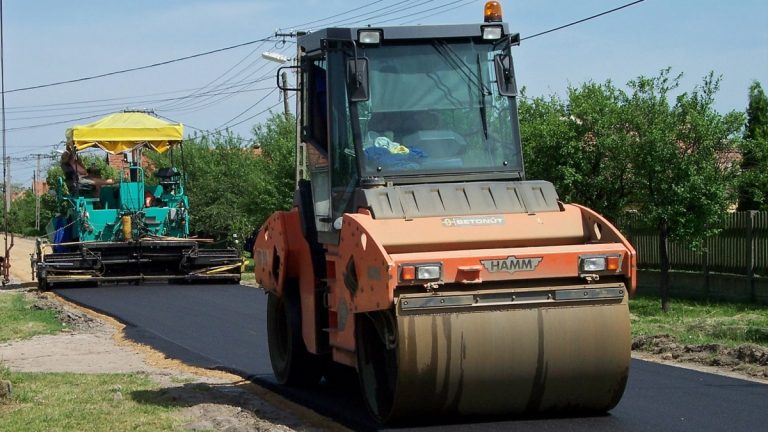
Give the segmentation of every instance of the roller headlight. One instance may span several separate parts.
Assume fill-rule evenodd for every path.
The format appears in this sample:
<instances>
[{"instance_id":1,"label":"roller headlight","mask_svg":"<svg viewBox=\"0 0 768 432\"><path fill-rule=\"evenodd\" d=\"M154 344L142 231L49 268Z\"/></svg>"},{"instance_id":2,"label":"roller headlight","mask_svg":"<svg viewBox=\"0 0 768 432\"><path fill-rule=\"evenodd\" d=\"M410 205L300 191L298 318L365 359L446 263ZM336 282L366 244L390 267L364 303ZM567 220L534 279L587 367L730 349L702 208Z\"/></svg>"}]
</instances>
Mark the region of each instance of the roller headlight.
<instances>
[{"instance_id":1,"label":"roller headlight","mask_svg":"<svg viewBox=\"0 0 768 432\"><path fill-rule=\"evenodd\" d=\"M441 278L441 269L439 265L425 265L421 266L417 266L416 278L419 280L435 280Z\"/></svg>"},{"instance_id":2,"label":"roller headlight","mask_svg":"<svg viewBox=\"0 0 768 432\"><path fill-rule=\"evenodd\" d=\"M503 28L500 26L482 26L482 38L485 40L496 40L501 38L503 34Z\"/></svg>"},{"instance_id":3,"label":"roller headlight","mask_svg":"<svg viewBox=\"0 0 768 432\"><path fill-rule=\"evenodd\" d=\"M404 282L421 282L419 281L427 282L440 280L442 276L442 264L438 263L432 263L428 264L406 264L400 266L400 280Z\"/></svg>"},{"instance_id":4,"label":"roller headlight","mask_svg":"<svg viewBox=\"0 0 768 432\"><path fill-rule=\"evenodd\" d=\"M606 257L587 257L585 258L581 258L580 269L583 272L600 272L606 270Z\"/></svg>"},{"instance_id":5,"label":"roller headlight","mask_svg":"<svg viewBox=\"0 0 768 432\"><path fill-rule=\"evenodd\" d=\"M591 255L589 256L583 256L579 257L579 273L585 273L612 272L619 272L621 267L621 255Z\"/></svg>"}]
</instances>

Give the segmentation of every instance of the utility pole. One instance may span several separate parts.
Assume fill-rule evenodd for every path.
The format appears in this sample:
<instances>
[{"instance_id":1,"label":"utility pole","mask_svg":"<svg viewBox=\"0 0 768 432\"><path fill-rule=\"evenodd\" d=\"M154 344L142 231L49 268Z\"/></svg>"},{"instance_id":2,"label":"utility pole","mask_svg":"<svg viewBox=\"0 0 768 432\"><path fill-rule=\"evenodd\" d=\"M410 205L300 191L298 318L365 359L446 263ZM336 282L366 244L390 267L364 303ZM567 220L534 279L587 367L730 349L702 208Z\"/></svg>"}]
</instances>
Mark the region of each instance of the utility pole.
<instances>
[{"instance_id":1,"label":"utility pole","mask_svg":"<svg viewBox=\"0 0 768 432\"><path fill-rule=\"evenodd\" d=\"M288 75L286 71L283 71L281 75L282 83L284 89L283 92L284 112L286 119L290 116L290 111L288 97Z\"/></svg>"},{"instance_id":2,"label":"utility pole","mask_svg":"<svg viewBox=\"0 0 768 432\"><path fill-rule=\"evenodd\" d=\"M5 204L5 209L6 219L9 212L10 212L11 202L11 157L6 155L5 160L5 170L4 168L5 178L4 180L5 184L5 198L4 196Z\"/></svg>"},{"instance_id":3,"label":"utility pole","mask_svg":"<svg viewBox=\"0 0 768 432\"><path fill-rule=\"evenodd\" d=\"M296 185L300 179L306 178L306 147L301 139L297 139L296 148ZM296 97L296 137L301 137L301 117L302 113L300 109L300 98ZM293 31L286 33L275 32L275 37L281 37L285 39L287 37L297 38L306 35L307 31ZM300 72L296 74L296 89L301 89L303 84L302 75ZM296 66L301 65L301 59L302 53L299 45L297 42ZM283 93L286 115L289 112L287 98L287 91ZM282 78L283 87L287 89L287 76L284 71Z\"/></svg>"},{"instance_id":4,"label":"utility pole","mask_svg":"<svg viewBox=\"0 0 768 432\"><path fill-rule=\"evenodd\" d=\"M6 135L6 118L4 74L5 73L4 60L4 37L3 0L0 0L0 125L2 128L2 153L4 165L4 174L6 200L6 204L3 208L4 253L0 260L2 264L2 286L6 285L9 281L10 257L10 250L13 246L13 236L11 236L11 245L8 244L8 219L10 207L10 157L7 156Z\"/></svg>"},{"instance_id":5,"label":"utility pole","mask_svg":"<svg viewBox=\"0 0 768 432\"><path fill-rule=\"evenodd\" d=\"M36 213L35 226L36 230L40 230L41 193L39 189L40 176L41 162L41 154L36 154L36 169L34 177L34 181L33 186L34 186L35 202L35 215Z\"/></svg>"}]
</instances>

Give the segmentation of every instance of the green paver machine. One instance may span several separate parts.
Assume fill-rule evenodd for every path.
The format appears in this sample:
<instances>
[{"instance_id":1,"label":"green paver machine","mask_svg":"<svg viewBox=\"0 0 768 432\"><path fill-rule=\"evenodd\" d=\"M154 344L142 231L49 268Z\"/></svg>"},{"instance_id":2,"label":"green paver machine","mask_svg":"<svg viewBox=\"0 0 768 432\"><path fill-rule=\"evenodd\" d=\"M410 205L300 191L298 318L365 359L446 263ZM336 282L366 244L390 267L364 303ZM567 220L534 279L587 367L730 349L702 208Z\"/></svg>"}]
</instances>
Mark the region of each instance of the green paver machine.
<instances>
[{"instance_id":1,"label":"green paver machine","mask_svg":"<svg viewBox=\"0 0 768 432\"><path fill-rule=\"evenodd\" d=\"M162 154L181 147L184 126L166 122L144 112L124 112L110 115L91 124L76 126L67 130L67 148L61 159L66 178L58 178L56 194L59 213L47 225L47 237L38 239L32 259L33 277L37 278L40 290L67 284L164 280L227 282L240 282L243 260L235 248L213 248L210 240L189 238L189 205L182 174L176 167L160 167L146 172L142 164L142 151L146 149ZM116 181L103 179L88 171L78 159L78 153L88 148L98 148L112 155L123 155L124 165L120 170ZM144 182L150 171L157 181L153 187Z\"/></svg>"}]
</instances>

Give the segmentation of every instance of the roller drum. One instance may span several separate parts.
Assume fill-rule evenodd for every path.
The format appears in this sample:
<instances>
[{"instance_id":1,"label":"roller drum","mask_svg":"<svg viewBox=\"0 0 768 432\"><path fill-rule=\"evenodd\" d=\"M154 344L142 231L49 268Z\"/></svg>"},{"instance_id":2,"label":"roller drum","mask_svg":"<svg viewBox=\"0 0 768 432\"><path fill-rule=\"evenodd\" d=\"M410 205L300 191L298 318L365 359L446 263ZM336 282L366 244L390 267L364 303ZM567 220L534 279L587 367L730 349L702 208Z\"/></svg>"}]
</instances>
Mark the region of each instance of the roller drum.
<instances>
[{"instance_id":1,"label":"roller drum","mask_svg":"<svg viewBox=\"0 0 768 432\"><path fill-rule=\"evenodd\" d=\"M620 401L628 376L631 343L627 300L625 296L612 302L563 302L552 305L529 305L492 309L455 308L451 310L403 311L401 301L394 316L397 340L387 348L386 332L373 332L372 319L361 320L361 334L368 334L359 353L361 382L368 405L375 417L384 422L430 415L508 415L549 412L606 412Z\"/></svg>"}]
</instances>

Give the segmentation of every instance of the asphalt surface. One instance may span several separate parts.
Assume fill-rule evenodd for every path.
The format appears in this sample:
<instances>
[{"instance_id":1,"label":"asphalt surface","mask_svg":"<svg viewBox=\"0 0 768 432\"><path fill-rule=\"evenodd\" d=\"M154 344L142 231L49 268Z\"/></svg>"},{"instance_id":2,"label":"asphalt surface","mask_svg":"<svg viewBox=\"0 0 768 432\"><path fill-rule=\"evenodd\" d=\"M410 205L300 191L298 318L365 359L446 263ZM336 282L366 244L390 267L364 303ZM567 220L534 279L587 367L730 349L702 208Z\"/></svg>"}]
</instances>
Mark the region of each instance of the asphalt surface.
<instances>
[{"instance_id":1,"label":"asphalt surface","mask_svg":"<svg viewBox=\"0 0 768 432\"><path fill-rule=\"evenodd\" d=\"M241 285L120 285L95 288L72 288L56 290L58 294L72 301L117 318L126 324L126 336L136 341L149 345L171 357L198 366L229 371L248 378L355 430L373 430L378 428L367 416L360 394L353 385L342 389L323 386L310 390L297 390L285 388L275 383L269 362L266 331L266 297L261 290ZM641 361L633 359L627 388L620 404L607 415L593 417L542 419L461 419L434 425L436 419L424 419L429 425L399 430L448 431L616 431L755 431L768 429L768 385Z\"/></svg>"}]
</instances>

